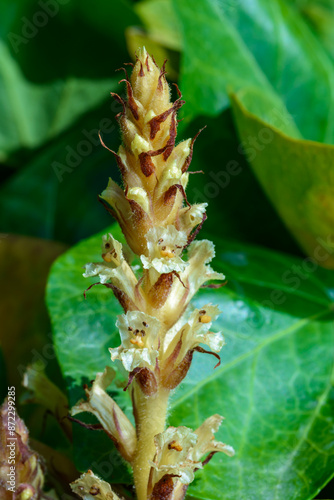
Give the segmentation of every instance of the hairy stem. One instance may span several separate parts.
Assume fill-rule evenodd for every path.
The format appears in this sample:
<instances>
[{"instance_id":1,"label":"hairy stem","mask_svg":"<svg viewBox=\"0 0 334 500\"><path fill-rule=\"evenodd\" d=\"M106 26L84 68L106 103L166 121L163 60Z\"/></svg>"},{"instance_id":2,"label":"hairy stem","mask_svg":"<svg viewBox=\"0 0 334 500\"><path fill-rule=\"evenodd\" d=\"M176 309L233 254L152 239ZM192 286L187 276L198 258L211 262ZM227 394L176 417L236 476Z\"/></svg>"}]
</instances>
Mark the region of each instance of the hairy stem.
<instances>
[{"instance_id":1,"label":"hairy stem","mask_svg":"<svg viewBox=\"0 0 334 500\"><path fill-rule=\"evenodd\" d=\"M148 487L149 475L151 466L148 462L153 460L156 451L154 441L154 436L164 431L167 412L168 399L170 391L166 389L159 389L153 396L146 396L142 393L138 385L135 389L136 420L138 437L137 446L133 463L133 470L135 486L138 500L147 500L148 496Z\"/></svg>"}]
</instances>

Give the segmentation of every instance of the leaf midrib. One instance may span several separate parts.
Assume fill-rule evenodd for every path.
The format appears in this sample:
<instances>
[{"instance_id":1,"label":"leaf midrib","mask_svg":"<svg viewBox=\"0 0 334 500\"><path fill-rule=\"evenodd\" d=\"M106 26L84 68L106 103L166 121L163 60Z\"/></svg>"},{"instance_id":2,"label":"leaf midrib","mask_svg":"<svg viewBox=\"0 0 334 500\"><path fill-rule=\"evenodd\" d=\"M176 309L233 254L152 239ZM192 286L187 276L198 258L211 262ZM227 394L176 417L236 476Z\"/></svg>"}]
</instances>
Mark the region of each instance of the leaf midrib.
<instances>
[{"instance_id":1,"label":"leaf midrib","mask_svg":"<svg viewBox=\"0 0 334 500\"><path fill-rule=\"evenodd\" d=\"M287 461L285 465L282 469L275 491L275 499L279 500L278 484L281 484L283 475L284 475L288 468L292 463L294 458L305 441L309 434L312 428L314 423L327 399L329 393L332 388L334 379L334 363L333 363L331 372L331 376L329 377L327 385L320 397L318 398L318 402L316 407L311 416L308 423L305 428L298 442ZM314 498L312 494L310 498Z\"/></svg>"}]
</instances>

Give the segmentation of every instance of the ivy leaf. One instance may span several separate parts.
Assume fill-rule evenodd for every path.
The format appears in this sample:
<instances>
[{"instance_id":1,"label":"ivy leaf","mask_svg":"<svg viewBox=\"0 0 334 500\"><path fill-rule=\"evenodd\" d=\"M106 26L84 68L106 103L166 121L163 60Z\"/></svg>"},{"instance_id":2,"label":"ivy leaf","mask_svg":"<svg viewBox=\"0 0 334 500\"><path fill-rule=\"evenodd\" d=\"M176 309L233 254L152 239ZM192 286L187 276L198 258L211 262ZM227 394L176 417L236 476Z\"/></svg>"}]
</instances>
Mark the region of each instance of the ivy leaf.
<instances>
[{"instance_id":1,"label":"ivy leaf","mask_svg":"<svg viewBox=\"0 0 334 500\"><path fill-rule=\"evenodd\" d=\"M106 100L120 78L112 72L120 66L127 56L124 40L124 30L128 23L136 23L138 19L129 2L123 0L112 6L100 0L96 2L95 9L91 9L91 3L85 0L66 2L41 2L37 4L32 0L2 0L0 8L0 16L2 23L0 30L0 109L2 120L0 131L0 160L13 164L18 162L18 156L13 157L13 153L23 149L28 153L33 149L56 137L76 122L80 117ZM104 24L104 30L98 24L98 20ZM106 33L108 25L108 38Z\"/></svg>"},{"instance_id":2,"label":"ivy leaf","mask_svg":"<svg viewBox=\"0 0 334 500\"><path fill-rule=\"evenodd\" d=\"M334 102L331 89L334 78L334 64L317 38L312 32L299 14L283 0L274 0L270 2L263 0L230 2L221 0L201 0L195 4L189 0L174 0L173 3L182 27L183 37L183 61L181 67L181 88L195 115L202 114L216 115L229 105L227 94L229 89L235 92L241 89L258 89L266 99L266 106L261 107L261 118L278 127L293 137L298 137L330 143L334 143Z\"/></svg>"},{"instance_id":3,"label":"ivy leaf","mask_svg":"<svg viewBox=\"0 0 334 500\"><path fill-rule=\"evenodd\" d=\"M306 253L320 262L321 258L314 254L321 240L329 256L322 262L329 268L334 268L334 261L332 257L334 209L333 202L333 180L330 167L333 162L334 120L334 102L331 89L334 81L334 63L297 11L282 0L248 2L243 0L237 3L209 0L200 0L194 10L189 1L173 1L182 24L184 51L181 78L181 88L195 114L217 114L228 105L226 101L227 91L236 94L243 107L234 103L234 114L241 141L238 150L243 150L251 163L257 177L281 218ZM260 227L265 219L258 209L256 217ZM203 44L197 44L195 38L206 40ZM319 142L312 144L309 139Z\"/></svg>"},{"instance_id":4,"label":"ivy leaf","mask_svg":"<svg viewBox=\"0 0 334 500\"><path fill-rule=\"evenodd\" d=\"M135 5L134 8L151 37L158 42L168 48L179 52L182 48L181 32L178 19L172 4L170 0L147 0L144 2L140 2Z\"/></svg>"},{"instance_id":5,"label":"ivy leaf","mask_svg":"<svg viewBox=\"0 0 334 500\"><path fill-rule=\"evenodd\" d=\"M261 249L238 245L216 240L217 259L214 267L225 272L228 278L228 284L221 293L201 292L194 304L200 307L208 302L218 302L223 313L215 325L215 329L222 329L228 342L221 352L222 366L213 371L208 368L208 361L198 357L183 385L175 395L171 408L171 424L175 425L181 420L186 425L195 427L215 410L226 418L219 433L221 440L234 446L237 455L231 460L216 456L188 491L199 499L210 500L219 497L218 483L224 496L232 500L243 498L265 498L269 500L311 500L329 480L333 473L334 450L333 419L334 410L333 369L333 319L334 273L319 270L306 259L300 260ZM321 281L324 274L330 279L329 289Z\"/></svg>"},{"instance_id":6,"label":"ivy leaf","mask_svg":"<svg viewBox=\"0 0 334 500\"><path fill-rule=\"evenodd\" d=\"M243 93L232 96L232 103L235 120L242 143L245 147L245 151L256 175L266 193L290 231L296 238L306 253L326 268L334 269L334 233L333 229L334 221L334 178L331 172L334 159L334 146L302 140L294 140L263 121L254 114L248 111L249 102L261 101L261 95L256 92ZM265 139L259 149L251 147L247 138L254 137L261 141L261 137Z\"/></svg>"},{"instance_id":7,"label":"ivy leaf","mask_svg":"<svg viewBox=\"0 0 334 500\"><path fill-rule=\"evenodd\" d=\"M333 406L333 316L334 280L332 272L317 268L317 264L254 247L244 246L215 239L217 254L213 267L227 275L229 285L218 290L202 289L194 303L200 307L208 302L218 303L223 312L215 327L223 330L228 344L222 350L222 366L213 370L215 362L203 354L196 354L190 373L172 398L169 421L173 425L185 425L195 428L212 413L221 413L226 419L217 437L235 447L235 458L216 455L191 485L188 493L199 500L214 500L223 496L232 500L265 498L269 500L310 500L331 477L334 463ZM100 234L78 244L57 260L50 273L47 300L54 331L54 339L60 365L67 382L72 405L82 394L81 384L92 378L110 362L107 347L120 344L114 324L120 308L110 293L103 287L95 286L84 301L82 292L93 281L82 278L82 265L89 261L99 261ZM95 470L111 483L119 478L119 466L105 474L99 467L107 450L94 447ZM126 377L118 370L118 384L112 388L112 395L130 417L130 401L119 385ZM89 463L91 436L85 431L86 449L85 465ZM122 240L119 228L112 227L113 236Z\"/></svg>"},{"instance_id":8,"label":"ivy leaf","mask_svg":"<svg viewBox=\"0 0 334 500\"><path fill-rule=\"evenodd\" d=\"M110 90L116 83L116 78L95 81L86 79L79 79L72 77L62 80L55 81L49 84L38 85L26 80L17 63L12 57L6 46L0 40L0 107L3 125L0 131L0 161L6 160L9 154L21 148L35 148L58 134L67 128L79 117L85 112L92 109L106 99Z\"/></svg>"},{"instance_id":9,"label":"ivy leaf","mask_svg":"<svg viewBox=\"0 0 334 500\"><path fill-rule=\"evenodd\" d=\"M105 188L105 180L110 174L116 179L118 175L117 168L107 151L100 144L98 134L99 128L107 145L112 148L118 147L118 136L114 114L120 110L111 100L82 119L79 126L65 134L36 154L28 164L13 175L0 189L0 222L2 230L73 243L97 231L108 224L109 216L100 204L96 202L96 194Z\"/></svg>"}]
</instances>

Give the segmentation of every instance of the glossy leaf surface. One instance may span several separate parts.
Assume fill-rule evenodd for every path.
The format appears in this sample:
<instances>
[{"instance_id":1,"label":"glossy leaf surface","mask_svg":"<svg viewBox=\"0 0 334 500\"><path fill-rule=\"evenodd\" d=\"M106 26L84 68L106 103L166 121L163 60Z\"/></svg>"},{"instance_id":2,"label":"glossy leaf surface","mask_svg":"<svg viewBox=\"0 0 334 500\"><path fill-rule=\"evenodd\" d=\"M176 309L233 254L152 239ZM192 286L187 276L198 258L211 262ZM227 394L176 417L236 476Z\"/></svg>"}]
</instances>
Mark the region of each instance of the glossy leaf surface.
<instances>
[{"instance_id":1,"label":"glossy leaf surface","mask_svg":"<svg viewBox=\"0 0 334 500\"><path fill-rule=\"evenodd\" d=\"M198 295L195 303L200 306L209 302L218 303L223 313L214 327L223 329L227 342L222 351L222 366L213 371L215 361L203 354L196 354L190 373L172 399L169 421L173 425L187 425L195 429L207 417L217 412L227 417L217 437L236 448L236 456L230 459L225 456L215 456L189 489L190 494L201 500L214 500L221 497L233 500L265 498L269 500L311 499L330 478L333 468L333 408L334 396L332 387L333 351L333 317L334 281L332 273L310 267L310 263L258 248L241 246L216 239L217 256L214 263L215 269L225 271L229 281L227 286L218 290L203 289ZM81 385L110 363L107 348L120 343L114 324L120 309L112 295L103 287L93 287L85 302L82 292L91 282L81 277L83 263L93 260L98 261L101 234L81 243L59 258L52 268L48 288L48 303L54 327L54 336L59 361L68 384L72 405L82 394ZM126 394L116 385L111 388L114 397L130 416L130 403ZM112 482L118 474L117 469L105 478ZM124 382L126 376L119 370L118 379ZM112 228L113 234L120 239L119 229Z\"/></svg>"}]
</instances>

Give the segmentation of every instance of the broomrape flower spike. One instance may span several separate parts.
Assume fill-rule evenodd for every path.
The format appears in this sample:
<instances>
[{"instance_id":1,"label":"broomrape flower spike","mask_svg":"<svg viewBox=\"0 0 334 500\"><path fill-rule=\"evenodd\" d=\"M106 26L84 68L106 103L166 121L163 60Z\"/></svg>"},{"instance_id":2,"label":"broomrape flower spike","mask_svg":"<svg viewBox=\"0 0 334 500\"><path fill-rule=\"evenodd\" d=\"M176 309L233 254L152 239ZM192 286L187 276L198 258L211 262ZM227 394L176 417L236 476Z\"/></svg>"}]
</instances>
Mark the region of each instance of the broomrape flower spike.
<instances>
[{"instance_id":1,"label":"broomrape flower spike","mask_svg":"<svg viewBox=\"0 0 334 500\"><path fill-rule=\"evenodd\" d=\"M137 500L183 500L196 470L202 468L219 451L231 457L234 453L233 448L214 439L214 435L223 419L218 415L211 416L195 431L183 426L166 428L169 393L179 385L188 372L195 352L214 355L220 361L218 353L225 342L222 333L211 332L211 325L221 311L211 303L189 312L189 303L200 287L210 280L225 281L225 276L214 271L209 265L215 254L213 245L209 240L194 241L206 218L206 204L189 205L185 191L189 178L188 170L192 157L195 138L176 143L177 127L177 113L184 102L177 86L178 97L174 103L170 99L170 89L165 77L164 65L161 70L143 48L139 50L130 79L123 80L127 93L126 101L116 94L111 95L123 105L123 110L117 117L121 130L123 143L117 152L110 150L116 160L122 177L124 190L111 179L100 197L101 202L119 223L128 246L140 259L142 271L135 273L125 256L130 253L109 233L102 238L101 262L86 264L85 277L99 277L99 283L111 289L125 312L117 318L116 325L120 332L121 346L110 346L111 361L120 360L128 374L128 382L125 388L131 395L135 426L106 391L113 378L113 372L110 367L98 374L90 389L85 387L86 400L81 400L72 410L72 416L87 410L98 418L99 424L112 439L124 459L132 466ZM71 486L82 498L118 499L109 486L89 471ZM203 349L203 343L211 350ZM108 149L101 138L102 145Z\"/></svg>"}]
</instances>

